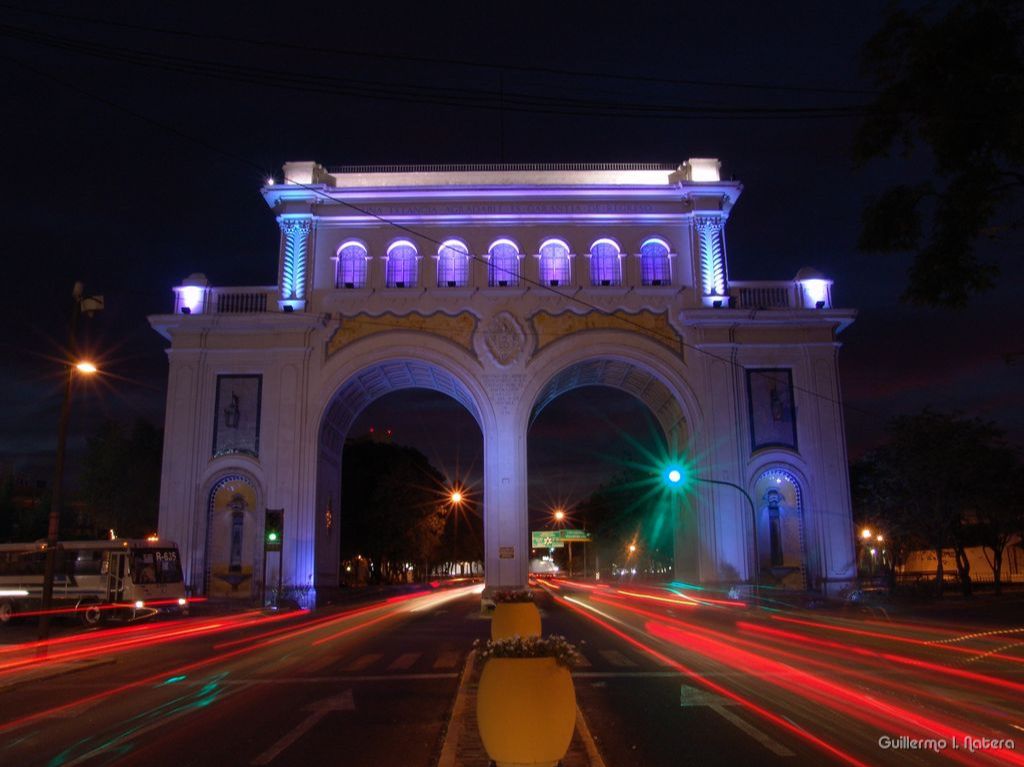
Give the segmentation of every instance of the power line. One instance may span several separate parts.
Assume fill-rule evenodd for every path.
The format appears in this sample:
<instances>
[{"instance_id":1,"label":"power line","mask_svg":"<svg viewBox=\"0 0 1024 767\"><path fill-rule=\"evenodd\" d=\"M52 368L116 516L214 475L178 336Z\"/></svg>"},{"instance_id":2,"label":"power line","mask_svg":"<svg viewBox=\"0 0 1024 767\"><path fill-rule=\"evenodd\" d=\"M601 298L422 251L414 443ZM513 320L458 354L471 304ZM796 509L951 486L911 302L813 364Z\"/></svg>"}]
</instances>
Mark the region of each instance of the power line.
<instances>
[{"instance_id":1,"label":"power line","mask_svg":"<svg viewBox=\"0 0 1024 767\"><path fill-rule=\"evenodd\" d=\"M0 58L13 63L39 76L57 83L80 94L177 136L260 172L263 179L268 175L266 169L248 159L186 132L84 89L59 77L6 56ZM671 343L743 371L751 370L730 357L720 355L687 342L678 334L674 336L653 330L636 321L604 309L581 298L577 294L569 295L543 283L520 275L522 281L540 289L553 293L566 300L626 325L637 328L646 335L658 336ZM290 184L375 219L388 226L437 245L441 247L443 241L380 215L317 188L289 178ZM793 384L793 390L860 414L883 420L884 416L842 402L828 395ZM478 255L466 254L470 258L483 263L487 263Z\"/></svg>"},{"instance_id":2,"label":"power line","mask_svg":"<svg viewBox=\"0 0 1024 767\"><path fill-rule=\"evenodd\" d=\"M493 111L510 111L549 115L654 119L700 119L719 120L841 118L861 116L875 109L861 104L820 107L707 106L586 99L566 96L544 96L506 90L496 93L487 90L438 86L291 72L251 65L243 65L146 51L57 35L7 24L0 24L0 35L27 43L104 60L201 77L309 93Z\"/></svg>"},{"instance_id":3,"label":"power line","mask_svg":"<svg viewBox=\"0 0 1024 767\"><path fill-rule=\"evenodd\" d=\"M605 71L560 68L532 65L485 62L465 59L422 56L351 48L326 47L303 44L294 44L278 41L138 24L107 19L26 8L0 2L0 7L21 13L138 31L182 37L199 40L236 43L264 49L271 48L296 52L346 56L384 61L398 61L419 64L433 64L499 71L648 83L652 84L740 89L749 90L852 95L878 95L875 90L814 86L801 86L784 83L759 83L630 75Z\"/></svg>"}]
</instances>

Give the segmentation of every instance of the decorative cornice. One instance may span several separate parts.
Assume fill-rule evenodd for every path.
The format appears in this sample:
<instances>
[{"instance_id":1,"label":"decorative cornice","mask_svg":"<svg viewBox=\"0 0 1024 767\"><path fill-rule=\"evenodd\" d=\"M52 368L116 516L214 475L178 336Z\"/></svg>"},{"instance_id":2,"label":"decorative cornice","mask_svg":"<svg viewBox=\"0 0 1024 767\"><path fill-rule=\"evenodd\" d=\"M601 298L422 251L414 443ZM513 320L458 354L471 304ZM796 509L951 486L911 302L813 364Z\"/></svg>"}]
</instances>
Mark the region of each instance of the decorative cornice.
<instances>
[{"instance_id":1,"label":"decorative cornice","mask_svg":"<svg viewBox=\"0 0 1024 767\"><path fill-rule=\"evenodd\" d=\"M529 319L537 339L536 352L567 335L594 330L614 330L644 336L661 344L681 356L683 349L679 332L669 323L668 312L657 313L650 311L630 313L621 310L610 312L589 312L581 315L567 310L556 315L546 311L535 312Z\"/></svg>"},{"instance_id":2,"label":"decorative cornice","mask_svg":"<svg viewBox=\"0 0 1024 767\"><path fill-rule=\"evenodd\" d=\"M340 325L326 342L326 357L330 357L345 347L361 339L378 334L398 331L426 333L440 337L473 353L472 338L477 325L477 317L466 310L454 316L440 312L425 315L417 313L401 315L389 312L378 315L371 315L363 313L351 316L342 316Z\"/></svg>"}]
</instances>

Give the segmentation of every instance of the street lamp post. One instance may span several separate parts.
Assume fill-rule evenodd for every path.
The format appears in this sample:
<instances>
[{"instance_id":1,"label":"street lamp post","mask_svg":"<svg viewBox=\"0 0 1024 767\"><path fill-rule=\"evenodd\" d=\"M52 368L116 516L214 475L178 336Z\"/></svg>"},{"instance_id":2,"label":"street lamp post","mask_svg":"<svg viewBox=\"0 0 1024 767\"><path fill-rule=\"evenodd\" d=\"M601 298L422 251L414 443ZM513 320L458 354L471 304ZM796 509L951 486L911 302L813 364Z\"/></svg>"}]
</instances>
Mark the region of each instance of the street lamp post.
<instances>
[{"instance_id":1,"label":"street lamp post","mask_svg":"<svg viewBox=\"0 0 1024 767\"><path fill-rule=\"evenodd\" d=\"M739 491L744 497L748 503L751 513L753 541L754 564L752 576L753 582L755 602L759 596L759 569L760 565L757 528L757 512L753 500L747 491L739 485L731 482L695 476L691 478L699 482L730 487Z\"/></svg>"},{"instance_id":2,"label":"street lamp post","mask_svg":"<svg viewBox=\"0 0 1024 767\"><path fill-rule=\"evenodd\" d=\"M65 383L59 423L54 475L48 524L47 542L38 637L41 642L48 639L59 532L65 452L74 377L76 371L84 375L92 375L98 371L91 362L80 361L76 364L66 363ZM91 313L103 308L102 297L83 297L84 288L81 282L76 282L72 292L72 304L69 325L69 337L68 350L73 357L77 352L76 335L78 316L84 311Z\"/></svg>"},{"instance_id":3,"label":"street lamp post","mask_svg":"<svg viewBox=\"0 0 1024 767\"><path fill-rule=\"evenodd\" d=\"M453 564L458 565L458 554L457 550L459 510L463 499L463 494L457 489L453 489L449 496L452 507L452 511L454 519L453 540Z\"/></svg>"},{"instance_id":4,"label":"street lamp post","mask_svg":"<svg viewBox=\"0 0 1024 767\"><path fill-rule=\"evenodd\" d=\"M742 486L728 481L712 479L688 474L684 475L683 469L671 466L664 475L671 485L678 486L683 482L684 478L703 483L730 487L741 492L750 506L752 524L754 563L752 577L755 600L759 597L759 571L760 563L757 530L757 514L756 507L750 495Z\"/></svg>"}]
</instances>

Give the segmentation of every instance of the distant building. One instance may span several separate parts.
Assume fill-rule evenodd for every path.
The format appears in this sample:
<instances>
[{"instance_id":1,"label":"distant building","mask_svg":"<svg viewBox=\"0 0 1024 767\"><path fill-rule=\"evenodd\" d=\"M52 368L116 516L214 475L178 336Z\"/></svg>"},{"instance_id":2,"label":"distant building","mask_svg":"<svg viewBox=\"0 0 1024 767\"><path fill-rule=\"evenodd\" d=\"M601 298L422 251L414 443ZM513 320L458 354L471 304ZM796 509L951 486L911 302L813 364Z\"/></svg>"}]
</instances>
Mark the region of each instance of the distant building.
<instances>
[{"instance_id":1,"label":"distant building","mask_svg":"<svg viewBox=\"0 0 1024 767\"><path fill-rule=\"evenodd\" d=\"M613 386L641 400L659 422L669 450L691 461L692 488L692 504L680 501L674 520L676 578L707 583L770 580L792 588L837 591L853 581L856 571L837 362L838 334L853 321L854 311L832 307L832 281L810 268L777 281L737 281L727 269L726 224L743 187L721 179L718 160L693 159L680 165L640 164L325 167L313 162L291 162L261 190L280 227L277 284L252 287L212 286L198 273L176 288L173 312L149 320L171 344L159 534L181 544L187 578L196 591L246 597L262 578L264 509L284 509L283 581L298 586L338 584L338 525L342 448L357 415L377 397L402 388L429 388L462 402L480 426L485 446L482 489L487 588L525 585L529 560L526 433L535 416L560 394L583 385Z\"/></svg>"}]
</instances>

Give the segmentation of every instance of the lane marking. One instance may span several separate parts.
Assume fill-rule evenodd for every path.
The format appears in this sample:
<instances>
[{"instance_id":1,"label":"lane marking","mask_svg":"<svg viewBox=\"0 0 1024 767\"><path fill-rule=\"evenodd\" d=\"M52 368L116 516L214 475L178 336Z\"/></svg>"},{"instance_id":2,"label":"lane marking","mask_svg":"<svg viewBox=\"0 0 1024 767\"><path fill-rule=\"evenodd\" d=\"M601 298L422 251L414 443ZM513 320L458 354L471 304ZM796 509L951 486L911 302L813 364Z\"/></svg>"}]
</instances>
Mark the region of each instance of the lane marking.
<instances>
[{"instance_id":1,"label":"lane marking","mask_svg":"<svg viewBox=\"0 0 1024 767\"><path fill-rule=\"evenodd\" d=\"M343 671L350 672L360 671L375 663L384 656L382 654L374 653L361 656L347 666L343 668Z\"/></svg>"},{"instance_id":2,"label":"lane marking","mask_svg":"<svg viewBox=\"0 0 1024 767\"><path fill-rule=\"evenodd\" d=\"M573 665L577 668L588 668L592 667L591 661L583 654L578 652L578 661Z\"/></svg>"},{"instance_id":3,"label":"lane marking","mask_svg":"<svg viewBox=\"0 0 1024 767\"><path fill-rule=\"evenodd\" d=\"M423 653L416 652L411 653L405 653L399 656L387 667L387 671L403 671L412 667Z\"/></svg>"},{"instance_id":4,"label":"lane marking","mask_svg":"<svg viewBox=\"0 0 1024 767\"><path fill-rule=\"evenodd\" d=\"M433 665L433 669L453 669L457 667L460 659L460 652L456 651L442 651Z\"/></svg>"},{"instance_id":5,"label":"lane marking","mask_svg":"<svg viewBox=\"0 0 1024 767\"><path fill-rule=\"evenodd\" d=\"M267 765L316 725L322 718L332 711L351 711L355 709L352 690L349 689L338 695L307 706L304 710L313 712L306 719L251 762L252 765Z\"/></svg>"},{"instance_id":6,"label":"lane marking","mask_svg":"<svg viewBox=\"0 0 1024 767\"><path fill-rule=\"evenodd\" d=\"M677 678L685 676L677 671L586 671L582 672L572 672L572 677L577 678L591 678L595 679L618 678Z\"/></svg>"},{"instance_id":7,"label":"lane marking","mask_svg":"<svg viewBox=\"0 0 1024 767\"><path fill-rule=\"evenodd\" d=\"M730 723L753 738L763 746L778 756L787 757L795 756L794 752L726 708L727 705L739 705L711 691L687 685L680 685L680 707L706 707L713 711Z\"/></svg>"},{"instance_id":8,"label":"lane marking","mask_svg":"<svg viewBox=\"0 0 1024 767\"><path fill-rule=\"evenodd\" d=\"M587 724L581 708L577 705L576 716L576 729L587 755L589 763L589 767L606 767L605 763L598 750L596 744Z\"/></svg>"},{"instance_id":9,"label":"lane marking","mask_svg":"<svg viewBox=\"0 0 1024 767\"><path fill-rule=\"evenodd\" d=\"M468 682L476 655L476 650L471 650L468 654L462 670L457 692L445 734L441 753L436 767L456 767L456 751L465 724L468 692Z\"/></svg>"},{"instance_id":10,"label":"lane marking","mask_svg":"<svg viewBox=\"0 0 1024 767\"><path fill-rule=\"evenodd\" d=\"M266 678L222 680L221 684L225 686L244 685L263 685L344 684L360 682L405 681L454 679L459 676L458 672L426 673L352 675L312 677L300 677L277 679Z\"/></svg>"},{"instance_id":11,"label":"lane marking","mask_svg":"<svg viewBox=\"0 0 1024 767\"><path fill-rule=\"evenodd\" d=\"M624 668L635 668L638 664L628 658L620 652L616 650L600 650L599 654L612 665Z\"/></svg>"}]
</instances>

